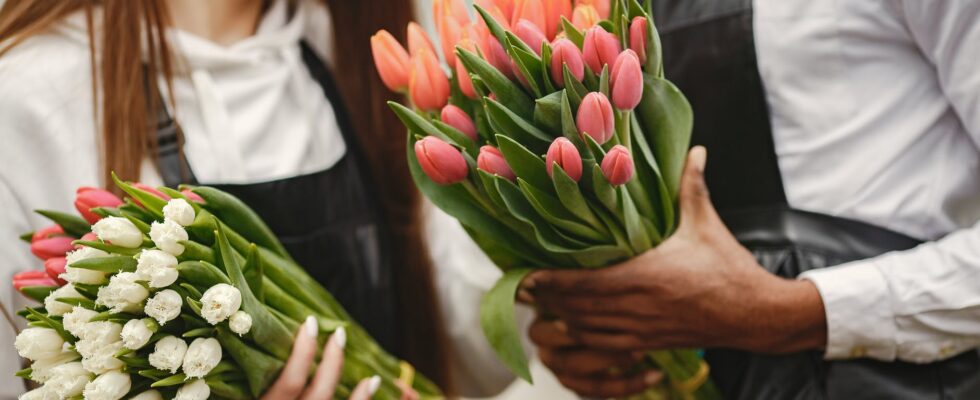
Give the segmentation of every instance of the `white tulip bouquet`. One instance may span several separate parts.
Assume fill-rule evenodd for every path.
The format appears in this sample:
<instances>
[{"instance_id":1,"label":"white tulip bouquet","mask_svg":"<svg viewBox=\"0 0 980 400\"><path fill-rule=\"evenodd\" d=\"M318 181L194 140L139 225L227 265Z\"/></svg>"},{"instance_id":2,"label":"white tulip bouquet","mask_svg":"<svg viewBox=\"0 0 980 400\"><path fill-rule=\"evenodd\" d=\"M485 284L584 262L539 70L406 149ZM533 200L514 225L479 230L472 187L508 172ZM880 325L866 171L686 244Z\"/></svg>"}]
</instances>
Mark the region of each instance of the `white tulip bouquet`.
<instances>
[{"instance_id":1,"label":"white tulip bouquet","mask_svg":"<svg viewBox=\"0 0 980 400\"><path fill-rule=\"evenodd\" d=\"M127 398L144 400L170 398L182 400L258 398L274 381L289 356L295 334L308 316L318 319L321 347L331 333L342 329L347 336L346 361L336 395L346 397L359 380L376 375L382 377L378 398L399 398L409 387L423 398L440 398L439 388L387 353L350 318L334 298L291 259L264 222L240 200L215 188L200 186L180 191L115 181L131 197L121 200L106 191L80 188L76 206L85 218L53 211L38 211L58 224L24 236L34 253L45 260L45 271L31 271L14 276L15 288L44 304L18 312L30 325L15 338L17 353L32 363L16 375L42 385L20 397L25 400L70 399L113 400Z\"/></svg>"}]
</instances>

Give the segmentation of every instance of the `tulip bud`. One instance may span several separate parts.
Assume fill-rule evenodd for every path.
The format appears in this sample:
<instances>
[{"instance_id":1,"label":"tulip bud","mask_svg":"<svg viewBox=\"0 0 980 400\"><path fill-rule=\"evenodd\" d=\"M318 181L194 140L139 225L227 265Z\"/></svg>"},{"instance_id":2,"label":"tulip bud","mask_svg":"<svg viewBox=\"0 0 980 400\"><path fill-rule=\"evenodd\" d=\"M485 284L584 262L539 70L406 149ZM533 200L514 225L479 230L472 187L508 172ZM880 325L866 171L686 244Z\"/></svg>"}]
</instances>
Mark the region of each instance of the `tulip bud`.
<instances>
[{"instance_id":1,"label":"tulip bud","mask_svg":"<svg viewBox=\"0 0 980 400\"><path fill-rule=\"evenodd\" d=\"M541 55L542 44L547 42L547 38L539 26L525 19L521 19L517 23L515 27L514 33L537 54Z\"/></svg>"},{"instance_id":2,"label":"tulip bud","mask_svg":"<svg viewBox=\"0 0 980 400\"><path fill-rule=\"evenodd\" d=\"M64 340L55 330L46 328L32 327L23 330L16 336L14 344L19 356L35 361L56 356L61 353Z\"/></svg>"},{"instance_id":3,"label":"tulip bud","mask_svg":"<svg viewBox=\"0 0 980 400\"><path fill-rule=\"evenodd\" d=\"M576 116L576 124L581 134L586 134L590 136L599 144L603 144L612 138L615 133L615 123L612 106L607 98L600 92L591 92L583 98Z\"/></svg>"},{"instance_id":4,"label":"tulip bud","mask_svg":"<svg viewBox=\"0 0 980 400\"><path fill-rule=\"evenodd\" d=\"M144 310L146 315L156 320L161 326L180 315L182 304L182 297L174 290L167 289L156 293L154 296L147 300Z\"/></svg>"},{"instance_id":5,"label":"tulip bud","mask_svg":"<svg viewBox=\"0 0 980 400\"><path fill-rule=\"evenodd\" d=\"M603 65L612 64L621 51L620 42L614 34L606 31L601 27L596 26L587 30L585 36L583 46L583 57L586 64L594 73L598 74L602 72Z\"/></svg>"},{"instance_id":6,"label":"tulip bud","mask_svg":"<svg viewBox=\"0 0 980 400\"><path fill-rule=\"evenodd\" d=\"M542 0L521 0L515 3L515 9L512 18L512 23L519 25L521 20L525 20L534 25L540 33L547 27L547 20L544 7ZM515 25L514 29L516 35L519 28ZM518 34L519 37L523 38Z\"/></svg>"},{"instance_id":7,"label":"tulip bud","mask_svg":"<svg viewBox=\"0 0 980 400\"><path fill-rule=\"evenodd\" d=\"M80 241L97 242L99 241L98 237L95 233L91 232L89 232L85 234L79 239ZM80 244L74 245L74 249L78 249L84 247L84 245Z\"/></svg>"},{"instance_id":8,"label":"tulip bud","mask_svg":"<svg viewBox=\"0 0 980 400\"><path fill-rule=\"evenodd\" d=\"M61 236L38 240L31 243L30 248L31 252L37 257L42 260L46 260L55 257L62 257L74 248L72 244L73 238Z\"/></svg>"},{"instance_id":9,"label":"tulip bud","mask_svg":"<svg viewBox=\"0 0 980 400\"><path fill-rule=\"evenodd\" d=\"M83 368L81 363L76 361L62 364L54 367L51 372L52 378L43 386L55 393L56 398L63 399L81 396L86 385L92 378L92 374Z\"/></svg>"},{"instance_id":10,"label":"tulip bud","mask_svg":"<svg viewBox=\"0 0 980 400\"><path fill-rule=\"evenodd\" d=\"M544 28L546 35L550 38L554 38L560 29L561 27L561 17L570 18L572 17L572 3L568 0L543 0L546 20L546 26Z\"/></svg>"},{"instance_id":11,"label":"tulip bud","mask_svg":"<svg viewBox=\"0 0 980 400\"><path fill-rule=\"evenodd\" d=\"M494 16L499 22L504 23L510 23L510 17L514 14L515 6L515 0L476 0L473 2L488 11L495 9L502 15L508 16L505 18L497 18L495 14Z\"/></svg>"},{"instance_id":12,"label":"tulip bud","mask_svg":"<svg viewBox=\"0 0 980 400\"><path fill-rule=\"evenodd\" d=\"M435 48L427 34L419 24L413 21L408 24L407 30L409 54L413 56L417 54L423 47L435 53Z\"/></svg>"},{"instance_id":13,"label":"tulip bud","mask_svg":"<svg viewBox=\"0 0 980 400\"><path fill-rule=\"evenodd\" d=\"M196 379L182 385L178 390L173 400L207 400L210 396L210 388L204 379Z\"/></svg>"},{"instance_id":14,"label":"tulip bud","mask_svg":"<svg viewBox=\"0 0 980 400\"><path fill-rule=\"evenodd\" d=\"M592 28L602 19L599 15L596 9L591 5L586 4L582 5L575 6L571 19L572 25L581 30L586 30Z\"/></svg>"},{"instance_id":15,"label":"tulip bud","mask_svg":"<svg viewBox=\"0 0 980 400\"><path fill-rule=\"evenodd\" d=\"M148 289L138 282L141 278L141 275L131 272L121 272L112 276L108 284L99 288L96 301L96 304L108 307L112 313L137 313L142 310L142 303L149 295Z\"/></svg>"},{"instance_id":16,"label":"tulip bud","mask_svg":"<svg viewBox=\"0 0 980 400\"><path fill-rule=\"evenodd\" d=\"M98 315L96 311L89 310L80 306L74 306L70 312L63 314L63 325L66 331L77 337L81 337L82 330L85 325L91 321L91 319Z\"/></svg>"},{"instance_id":17,"label":"tulip bud","mask_svg":"<svg viewBox=\"0 0 980 400\"><path fill-rule=\"evenodd\" d=\"M480 148L480 150L477 161L477 165L479 169L494 175L500 176L512 181L516 181L516 176L507 163L500 151L496 148L489 145L485 145Z\"/></svg>"},{"instance_id":18,"label":"tulip bud","mask_svg":"<svg viewBox=\"0 0 980 400\"><path fill-rule=\"evenodd\" d=\"M201 305L202 316L208 323L215 325L225 320L239 310L241 306L242 300L241 292L236 287L223 283L219 283L206 290L201 299L202 307Z\"/></svg>"},{"instance_id":19,"label":"tulip bud","mask_svg":"<svg viewBox=\"0 0 980 400\"><path fill-rule=\"evenodd\" d=\"M626 183L632 178L634 171L634 164L630 154L627 148L621 145L615 145L605 156L601 164L601 171L609 183L613 186L618 186Z\"/></svg>"},{"instance_id":20,"label":"tulip bud","mask_svg":"<svg viewBox=\"0 0 980 400\"><path fill-rule=\"evenodd\" d=\"M65 254L66 262L65 273L59 276L66 281L74 283L91 284L102 284L105 280L106 272L71 267L71 265L79 261L92 258L103 257L109 256L109 254L103 251L89 247L82 247Z\"/></svg>"},{"instance_id":21,"label":"tulip bud","mask_svg":"<svg viewBox=\"0 0 980 400\"><path fill-rule=\"evenodd\" d=\"M89 187L80 187L76 192L76 198L74 205L79 212L88 222L93 224L102 217L90 211L90 209L98 207L105 207L107 208L116 207L123 204L123 200L106 190Z\"/></svg>"},{"instance_id":22,"label":"tulip bud","mask_svg":"<svg viewBox=\"0 0 980 400\"><path fill-rule=\"evenodd\" d=\"M133 222L126 218L109 216L98 221L92 226L93 233L95 233L99 239L117 246L128 248L136 248L141 246L143 242L143 235Z\"/></svg>"},{"instance_id":23,"label":"tulip bud","mask_svg":"<svg viewBox=\"0 0 980 400\"><path fill-rule=\"evenodd\" d=\"M47 274L43 271L31 270L27 270L14 274L12 278L14 280L23 280L42 279L47 277Z\"/></svg>"},{"instance_id":24,"label":"tulip bud","mask_svg":"<svg viewBox=\"0 0 980 400\"><path fill-rule=\"evenodd\" d=\"M184 250L184 246L179 242L188 240L189 236L184 228L172 220L165 219L163 223L154 221L151 225L149 235L151 239L158 248L173 255L178 256L182 254Z\"/></svg>"},{"instance_id":25,"label":"tulip bud","mask_svg":"<svg viewBox=\"0 0 980 400\"><path fill-rule=\"evenodd\" d=\"M150 194L154 195L154 196L164 200L171 200L170 196L167 195L157 189L153 187L139 182L132 183L133 187L141 190Z\"/></svg>"},{"instance_id":26,"label":"tulip bud","mask_svg":"<svg viewBox=\"0 0 980 400\"><path fill-rule=\"evenodd\" d=\"M576 6L585 5L589 5L595 8L601 20L609 17L610 11L610 0L576 0Z\"/></svg>"},{"instance_id":27,"label":"tulip bud","mask_svg":"<svg viewBox=\"0 0 980 400\"><path fill-rule=\"evenodd\" d=\"M73 307L72 305L58 301L58 299L76 298L83 298L83 296L76 290L72 284L64 284L64 285L53 291L44 299L44 305L48 314L54 316L61 316L72 311Z\"/></svg>"},{"instance_id":28,"label":"tulip bud","mask_svg":"<svg viewBox=\"0 0 980 400\"><path fill-rule=\"evenodd\" d=\"M477 95L472 80L461 59L456 58L455 69L458 84L461 92L466 96L472 99L476 99ZM476 52L476 48L477 46L474 40L466 38L460 41L458 45L459 47L471 52Z\"/></svg>"},{"instance_id":29,"label":"tulip bud","mask_svg":"<svg viewBox=\"0 0 980 400\"><path fill-rule=\"evenodd\" d=\"M449 66L455 65L455 53L454 55L455 46L463 33L463 24L451 15L444 12L437 12L433 14L435 21L436 29L440 40L440 44L444 59ZM434 7L441 1L435 0ZM415 54L411 56L414 58L419 54Z\"/></svg>"},{"instance_id":30,"label":"tulip bud","mask_svg":"<svg viewBox=\"0 0 980 400\"><path fill-rule=\"evenodd\" d=\"M166 336L155 343L154 350L148 357L148 361L154 368L175 373L179 369L182 364L184 356L187 350L188 346L184 340L173 336Z\"/></svg>"},{"instance_id":31,"label":"tulip bud","mask_svg":"<svg viewBox=\"0 0 980 400\"><path fill-rule=\"evenodd\" d=\"M457 149L439 138L432 136L428 136L416 142L414 147L416 156L422 169L431 180L441 185L447 185L457 183L465 180L469 173L469 168L465 159Z\"/></svg>"},{"instance_id":32,"label":"tulip bud","mask_svg":"<svg viewBox=\"0 0 980 400\"><path fill-rule=\"evenodd\" d=\"M414 104L420 109L428 111L437 110L441 108L447 103L450 93L449 81L444 71L433 53L423 48L418 55L412 57L412 64L409 81L409 93Z\"/></svg>"},{"instance_id":33,"label":"tulip bud","mask_svg":"<svg viewBox=\"0 0 980 400\"><path fill-rule=\"evenodd\" d=\"M552 79L558 87L564 87L564 79L563 66L567 65L570 73L576 80L581 81L584 77L584 65L581 50L572 42L564 37L555 41L552 46L553 50L550 69Z\"/></svg>"},{"instance_id":34,"label":"tulip bud","mask_svg":"<svg viewBox=\"0 0 980 400\"><path fill-rule=\"evenodd\" d=\"M469 17L466 5L462 0L433 0L433 16L443 16L451 19L457 22L458 24L463 25L469 22Z\"/></svg>"},{"instance_id":35,"label":"tulip bud","mask_svg":"<svg viewBox=\"0 0 980 400\"><path fill-rule=\"evenodd\" d=\"M64 285L66 282L60 278L60 275L64 273L65 271L67 261L65 257L54 257L44 261L44 266L46 274L54 280L60 285Z\"/></svg>"},{"instance_id":36,"label":"tulip bud","mask_svg":"<svg viewBox=\"0 0 980 400\"><path fill-rule=\"evenodd\" d=\"M56 287L57 283L52 279L45 274L44 276L40 277L33 278L29 278L13 279L12 282L15 289L19 291L27 287Z\"/></svg>"},{"instance_id":37,"label":"tulip bud","mask_svg":"<svg viewBox=\"0 0 980 400\"><path fill-rule=\"evenodd\" d=\"M85 386L83 393L84 398L90 400L115 400L122 399L129 391L131 387L131 379L128 373L116 371L111 371L99 376Z\"/></svg>"},{"instance_id":38,"label":"tulip bud","mask_svg":"<svg viewBox=\"0 0 980 400\"><path fill-rule=\"evenodd\" d=\"M186 200L177 198L179 199L171 199L162 210L165 218L170 219L182 226L187 226L192 224L195 218L195 212L193 207Z\"/></svg>"},{"instance_id":39,"label":"tulip bud","mask_svg":"<svg viewBox=\"0 0 980 400\"><path fill-rule=\"evenodd\" d=\"M638 16L633 18L629 28L629 46L637 55L641 64L645 64L647 57L647 50L648 30L647 26L648 22L647 18L643 16Z\"/></svg>"},{"instance_id":40,"label":"tulip bud","mask_svg":"<svg viewBox=\"0 0 980 400\"><path fill-rule=\"evenodd\" d=\"M384 84L392 91L400 91L406 89L409 81L410 59L408 52L404 49L390 33L384 30L379 30L376 34L371 37L371 43L372 55L374 59L376 68Z\"/></svg>"},{"instance_id":41,"label":"tulip bud","mask_svg":"<svg viewBox=\"0 0 980 400\"><path fill-rule=\"evenodd\" d=\"M546 169L550 177L553 176L553 168L555 164L564 170L566 174L576 182L580 180L582 175L582 160L578 150L571 141L564 137L560 137L555 139L549 148L546 157Z\"/></svg>"},{"instance_id":42,"label":"tulip bud","mask_svg":"<svg viewBox=\"0 0 980 400\"><path fill-rule=\"evenodd\" d=\"M622 52L617 58L613 66L610 77L610 82L612 98L612 102L619 110L630 110L636 107L639 103L642 97L643 85L643 78L639 59L633 51L628 49Z\"/></svg>"},{"instance_id":43,"label":"tulip bud","mask_svg":"<svg viewBox=\"0 0 980 400\"><path fill-rule=\"evenodd\" d=\"M181 191L181 192L187 199L196 203L203 204L205 203L204 199L197 194L192 191L188 189L186 189Z\"/></svg>"},{"instance_id":44,"label":"tulip bud","mask_svg":"<svg viewBox=\"0 0 980 400\"><path fill-rule=\"evenodd\" d=\"M56 225L51 225L38 230L33 233L31 240L32 243L39 240L60 236L65 236L65 233L63 229L60 225L54 224Z\"/></svg>"},{"instance_id":45,"label":"tulip bud","mask_svg":"<svg viewBox=\"0 0 980 400\"><path fill-rule=\"evenodd\" d=\"M217 339L213 338L197 338L191 343L186 352L183 360L182 367L183 371L188 378L204 378L222 360L222 351L221 346Z\"/></svg>"},{"instance_id":46,"label":"tulip bud","mask_svg":"<svg viewBox=\"0 0 980 400\"><path fill-rule=\"evenodd\" d=\"M147 281L151 288L161 288L166 287L174 283L177 279L179 275L177 269L178 261L176 257L169 253L159 250L153 250L143 249L137 261L136 273L140 275L142 280Z\"/></svg>"},{"instance_id":47,"label":"tulip bud","mask_svg":"<svg viewBox=\"0 0 980 400\"><path fill-rule=\"evenodd\" d=\"M155 390L147 390L129 399L132 400L163 400L163 396L159 391Z\"/></svg>"},{"instance_id":48,"label":"tulip bud","mask_svg":"<svg viewBox=\"0 0 980 400\"><path fill-rule=\"evenodd\" d=\"M472 119L459 107L450 104L442 108L441 115L441 121L460 131L474 141L478 141L478 136L476 128Z\"/></svg>"},{"instance_id":49,"label":"tulip bud","mask_svg":"<svg viewBox=\"0 0 980 400\"><path fill-rule=\"evenodd\" d=\"M244 311L239 310L230 317L229 318L229 327L232 332L242 336L248 333L252 327L253 321L252 316Z\"/></svg>"},{"instance_id":50,"label":"tulip bud","mask_svg":"<svg viewBox=\"0 0 980 400\"><path fill-rule=\"evenodd\" d=\"M159 329L156 322L148 318L143 319L134 319L130 320L124 325L120 335L124 347L131 350L138 350L147 344L152 336L156 331L150 327Z\"/></svg>"},{"instance_id":51,"label":"tulip bud","mask_svg":"<svg viewBox=\"0 0 980 400\"><path fill-rule=\"evenodd\" d=\"M476 35L477 39L477 44L484 59L509 78L514 79L513 73L510 69L510 58L498 40L487 30Z\"/></svg>"}]
</instances>

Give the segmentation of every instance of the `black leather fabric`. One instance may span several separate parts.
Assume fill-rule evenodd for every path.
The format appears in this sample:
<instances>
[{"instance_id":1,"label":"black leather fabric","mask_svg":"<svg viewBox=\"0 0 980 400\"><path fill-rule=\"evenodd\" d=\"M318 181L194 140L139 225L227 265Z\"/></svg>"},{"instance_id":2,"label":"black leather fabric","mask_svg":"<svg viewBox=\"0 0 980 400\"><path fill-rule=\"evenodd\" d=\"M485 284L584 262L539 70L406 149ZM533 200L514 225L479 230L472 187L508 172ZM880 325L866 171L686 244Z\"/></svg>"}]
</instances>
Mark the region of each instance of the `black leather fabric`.
<instances>
[{"instance_id":1,"label":"black leather fabric","mask_svg":"<svg viewBox=\"0 0 980 400\"><path fill-rule=\"evenodd\" d=\"M224 190L240 198L262 217L297 262L338 299L347 311L387 350L397 354L399 349L394 348L396 320L392 279L393 261L388 256L389 237L380 206L365 168L365 160L330 72L307 44L302 43L303 61L330 101L342 132L348 150L346 155L331 168L311 174L266 182L239 185L202 183ZM176 125L168 115L162 115L156 123L158 146L158 166L167 186L174 186L181 183L197 183L189 166L179 155L176 145Z\"/></svg>"}]
</instances>

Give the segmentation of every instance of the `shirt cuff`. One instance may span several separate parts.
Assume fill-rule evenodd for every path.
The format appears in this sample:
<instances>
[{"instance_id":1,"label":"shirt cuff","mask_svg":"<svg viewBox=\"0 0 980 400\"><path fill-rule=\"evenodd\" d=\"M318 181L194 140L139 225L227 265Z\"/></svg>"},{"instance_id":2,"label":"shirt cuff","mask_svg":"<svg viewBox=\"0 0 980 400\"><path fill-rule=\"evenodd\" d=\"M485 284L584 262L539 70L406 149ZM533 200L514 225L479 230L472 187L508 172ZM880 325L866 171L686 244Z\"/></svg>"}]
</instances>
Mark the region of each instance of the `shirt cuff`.
<instances>
[{"instance_id":1,"label":"shirt cuff","mask_svg":"<svg viewBox=\"0 0 980 400\"><path fill-rule=\"evenodd\" d=\"M805 279L814 283L823 299L828 330L825 359L842 359L867 357L892 362L896 357L897 347L896 342L897 328L888 284L873 260L862 260L833 267L808 271L800 275L800 279Z\"/></svg>"}]
</instances>

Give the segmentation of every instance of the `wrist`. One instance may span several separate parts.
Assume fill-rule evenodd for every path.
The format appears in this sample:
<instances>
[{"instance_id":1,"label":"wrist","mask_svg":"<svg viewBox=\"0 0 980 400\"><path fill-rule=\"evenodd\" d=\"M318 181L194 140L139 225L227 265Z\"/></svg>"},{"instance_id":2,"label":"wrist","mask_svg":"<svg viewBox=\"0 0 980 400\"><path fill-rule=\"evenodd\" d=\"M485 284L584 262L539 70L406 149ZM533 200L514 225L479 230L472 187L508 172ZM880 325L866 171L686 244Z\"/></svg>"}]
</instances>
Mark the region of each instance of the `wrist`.
<instances>
[{"instance_id":1,"label":"wrist","mask_svg":"<svg viewBox=\"0 0 980 400\"><path fill-rule=\"evenodd\" d=\"M827 340L827 324L823 301L815 285L811 281L785 279L770 275L771 280L760 293L760 301L757 331L758 339L751 350L766 353L786 353L825 348Z\"/></svg>"}]
</instances>

